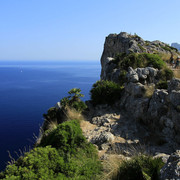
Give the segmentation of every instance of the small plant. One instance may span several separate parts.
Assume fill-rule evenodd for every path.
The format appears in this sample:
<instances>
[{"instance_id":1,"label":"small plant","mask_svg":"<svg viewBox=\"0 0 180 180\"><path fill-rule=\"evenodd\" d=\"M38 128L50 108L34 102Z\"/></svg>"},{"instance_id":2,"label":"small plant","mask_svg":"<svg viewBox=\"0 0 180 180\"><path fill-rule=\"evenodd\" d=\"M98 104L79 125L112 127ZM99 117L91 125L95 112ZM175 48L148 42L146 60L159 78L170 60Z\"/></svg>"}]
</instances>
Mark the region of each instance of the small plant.
<instances>
[{"instance_id":1,"label":"small plant","mask_svg":"<svg viewBox=\"0 0 180 180\"><path fill-rule=\"evenodd\" d=\"M170 69L166 67L165 67L162 69L161 70L159 73L159 79L161 79L163 81L171 80L174 76L173 71Z\"/></svg>"},{"instance_id":2,"label":"small plant","mask_svg":"<svg viewBox=\"0 0 180 180\"><path fill-rule=\"evenodd\" d=\"M161 80L156 84L156 88L159 89L167 89L168 88L168 84L167 81L163 81Z\"/></svg>"},{"instance_id":3,"label":"small plant","mask_svg":"<svg viewBox=\"0 0 180 180\"><path fill-rule=\"evenodd\" d=\"M134 157L130 160L127 160L122 163L119 168L118 174L113 177L112 179L121 180L121 179L132 180L147 180L154 179L152 180L157 180L161 179L159 177L160 170L164 164L160 158L153 159L153 157L149 156L142 155Z\"/></svg>"},{"instance_id":4,"label":"small plant","mask_svg":"<svg viewBox=\"0 0 180 180\"><path fill-rule=\"evenodd\" d=\"M67 107L72 108L79 112L81 112L87 108L87 107L83 101L82 102L80 98L85 96L82 93L81 95L81 90L78 88L74 88L72 89L67 93L71 96L65 97L60 101L62 108L66 109Z\"/></svg>"},{"instance_id":5,"label":"small plant","mask_svg":"<svg viewBox=\"0 0 180 180\"><path fill-rule=\"evenodd\" d=\"M120 85L111 81L100 80L102 81L97 81L94 85L93 83L93 87L90 92L91 98L92 101L94 105L101 104L112 104L119 99L120 99L122 90L123 90L123 86Z\"/></svg>"}]
</instances>

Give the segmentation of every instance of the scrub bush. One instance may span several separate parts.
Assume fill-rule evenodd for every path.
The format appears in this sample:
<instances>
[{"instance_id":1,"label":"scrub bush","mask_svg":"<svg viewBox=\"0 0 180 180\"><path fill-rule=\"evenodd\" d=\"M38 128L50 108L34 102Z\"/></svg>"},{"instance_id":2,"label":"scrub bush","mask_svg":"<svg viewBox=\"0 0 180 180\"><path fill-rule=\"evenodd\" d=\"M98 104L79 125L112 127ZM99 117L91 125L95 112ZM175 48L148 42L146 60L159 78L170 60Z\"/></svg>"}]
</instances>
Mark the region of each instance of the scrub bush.
<instances>
[{"instance_id":1,"label":"scrub bush","mask_svg":"<svg viewBox=\"0 0 180 180\"><path fill-rule=\"evenodd\" d=\"M44 147L48 145L51 145L52 147L59 148L64 152L68 152L71 153L75 151L77 147L80 147L86 144L86 140L82 133L82 131L79 124L77 120L73 120L71 121L67 121L63 123L58 125L56 129L55 129L49 133L48 132L46 136L46 131L42 138L41 143L37 146L41 146Z\"/></svg>"},{"instance_id":2,"label":"scrub bush","mask_svg":"<svg viewBox=\"0 0 180 180\"><path fill-rule=\"evenodd\" d=\"M118 174L111 179L116 180L114 179L119 180L123 179L130 180L147 180L151 179L155 180L159 180L159 176L160 170L164 164L160 158L152 159L154 158L150 156L140 155L142 156L137 156L132 158L131 160L127 160L122 163L119 168Z\"/></svg>"},{"instance_id":3,"label":"scrub bush","mask_svg":"<svg viewBox=\"0 0 180 180\"><path fill-rule=\"evenodd\" d=\"M65 122L57 126L58 127L45 137L43 137L42 141L39 146L35 148L29 152L20 157L15 163L6 167L5 171L0 173L0 179L19 179L31 179L35 180L44 179L49 179L53 180L58 179L96 179L96 177L101 171L101 164L99 160L98 161L97 151L93 145L87 142L81 131L79 123L76 120Z\"/></svg>"},{"instance_id":4,"label":"scrub bush","mask_svg":"<svg viewBox=\"0 0 180 180\"><path fill-rule=\"evenodd\" d=\"M137 54L139 53L132 53L128 54L123 53L119 54L118 54L113 61L110 61L110 63L112 63L116 64L118 68L119 68L127 71L129 66L130 67L134 68L151 66L155 68L162 69L165 65L164 61L156 54L143 53Z\"/></svg>"},{"instance_id":5,"label":"scrub bush","mask_svg":"<svg viewBox=\"0 0 180 180\"><path fill-rule=\"evenodd\" d=\"M159 81L156 85L156 88L159 89L167 89L168 88L168 84L167 81L161 81L163 80Z\"/></svg>"},{"instance_id":6,"label":"scrub bush","mask_svg":"<svg viewBox=\"0 0 180 180\"><path fill-rule=\"evenodd\" d=\"M101 104L112 104L119 99L120 99L123 86L121 86L118 84L111 81L100 80L102 81L97 81L94 85L93 83L93 87L90 92L92 102L94 105Z\"/></svg>"},{"instance_id":7,"label":"scrub bush","mask_svg":"<svg viewBox=\"0 0 180 180\"><path fill-rule=\"evenodd\" d=\"M81 113L83 111L87 108L87 107L83 101L82 102L80 98L85 96L82 93L81 95L81 90L78 88L74 88L72 89L68 92L69 96L62 99L61 99L60 103L61 103L62 108L66 109L67 107L72 108Z\"/></svg>"}]
</instances>

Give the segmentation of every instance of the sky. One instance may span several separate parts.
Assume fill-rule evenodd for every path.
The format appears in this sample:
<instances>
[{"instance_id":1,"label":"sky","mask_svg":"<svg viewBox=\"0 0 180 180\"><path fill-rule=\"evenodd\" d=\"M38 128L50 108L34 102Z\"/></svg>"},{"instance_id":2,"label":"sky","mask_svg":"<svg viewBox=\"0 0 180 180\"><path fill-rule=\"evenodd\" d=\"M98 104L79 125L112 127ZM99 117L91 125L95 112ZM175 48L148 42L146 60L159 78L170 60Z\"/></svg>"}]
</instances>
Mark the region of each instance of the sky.
<instances>
[{"instance_id":1,"label":"sky","mask_svg":"<svg viewBox=\"0 0 180 180\"><path fill-rule=\"evenodd\" d=\"M180 43L180 0L98 0L0 0L0 60L99 60L101 56L105 39L108 34L113 33L127 32L132 34L136 33L145 40L160 40L169 44L176 42Z\"/></svg>"}]
</instances>

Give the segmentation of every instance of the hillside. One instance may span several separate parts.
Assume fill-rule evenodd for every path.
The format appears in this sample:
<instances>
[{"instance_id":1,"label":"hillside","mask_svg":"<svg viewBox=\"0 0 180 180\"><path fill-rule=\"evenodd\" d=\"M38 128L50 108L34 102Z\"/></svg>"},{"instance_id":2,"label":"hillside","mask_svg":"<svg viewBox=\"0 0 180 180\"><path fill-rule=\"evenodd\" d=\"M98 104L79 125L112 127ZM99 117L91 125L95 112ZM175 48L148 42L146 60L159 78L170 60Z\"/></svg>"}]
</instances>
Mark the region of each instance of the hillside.
<instances>
[{"instance_id":1,"label":"hillside","mask_svg":"<svg viewBox=\"0 0 180 180\"><path fill-rule=\"evenodd\" d=\"M144 180L155 179L176 179L180 177L180 172L178 164L180 163L180 129L180 79L174 77L173 71L166 65L171 57L177 58L179 51L160 41L145 41L137 35L133 35L123 32L119 34L111 34L106 37L104 48L101 59L101 80L94 83L90 92L91 99L85 103L81 100L83 96L80 89L74 88L68 92L68 96L64 98L44 114L44 122L34 148L20 157L17 161L12 160L12 164L8 165L5 171L0 173L0 179L108 179L117 179L128 180L140 179Z\"/></svg>"}]
</instances>

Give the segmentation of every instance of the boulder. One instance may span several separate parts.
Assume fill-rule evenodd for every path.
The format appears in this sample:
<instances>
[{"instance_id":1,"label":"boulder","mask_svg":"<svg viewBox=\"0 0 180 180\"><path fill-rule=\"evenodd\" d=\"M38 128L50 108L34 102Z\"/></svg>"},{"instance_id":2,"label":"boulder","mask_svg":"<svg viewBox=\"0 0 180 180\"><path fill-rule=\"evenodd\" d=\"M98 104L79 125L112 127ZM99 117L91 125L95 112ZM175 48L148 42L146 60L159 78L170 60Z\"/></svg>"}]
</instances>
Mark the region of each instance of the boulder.
<instances>
[{"instance_id":1,"label":"boulder","mask_svg":"<svg viewBox=\"0 0 180 180\"><path fill-rule=\"evenodd\" d=\"M167 162L163 167L160 172L161 176L161 178L162 180L171 179L180 179L180 150L176 150L176 152L172 153L167 161Z\"/></svg>"},{"instance_id":2,"label":"boulder","mask_svg":"<svg viewBox=\"0 0 180 180\"><path fill-rule=\"evenodd\" d=\"M179 91L173 90L169 93L169 99L171 103L175 108L180 105L180 89Z\"/></svg>"},{"instance_id":3,"label":"boulder","mask_svg":"<svg viewBox=\"0 0 180 180\"><path fill-rule=\"evenodd\" d=\"M172 90L179 91L180 89L180 79L174 78L168 83L168 92L171 92Z\"/></svg>"},{"instance_id":4,"label":"boulder","mask_svg":"<svg viewBox=\"0 0 180 180\"><path fill-rule=\"evenodd\" d=\"M143 84L139 83L133 83L131 82L125 85L125 91L132 95L132 96L137 97L142 97L145 91L145 88Z\"/></svg>"},{"instance_id":5,"label":"boulder","mask_svg":"<svg viewBox=\"0 0 180 180\"><path fill-rule=\"evenodd\" d=\"M114 141L114 135L110 132L109 132L104 131L100 132L100 134L98 134L91 139L91 143L98 145L102 145L102 144Z\"/></svg>"},{"instance_id":6,"label":"boulder","mask_svg":"<svg viewBox=\"0 0 180 180\"><path fill-rule=\"evenodd\" d=\"M167 114L168 110L168 92L166 90L162 89L161 90L157 89L156 89L153 94L149 104L148 112L152 120L153 119L160 119L160 117Z\"/></svg>"}]
</instances>

